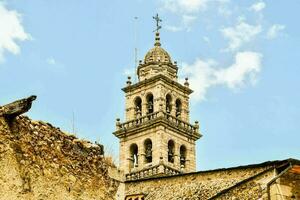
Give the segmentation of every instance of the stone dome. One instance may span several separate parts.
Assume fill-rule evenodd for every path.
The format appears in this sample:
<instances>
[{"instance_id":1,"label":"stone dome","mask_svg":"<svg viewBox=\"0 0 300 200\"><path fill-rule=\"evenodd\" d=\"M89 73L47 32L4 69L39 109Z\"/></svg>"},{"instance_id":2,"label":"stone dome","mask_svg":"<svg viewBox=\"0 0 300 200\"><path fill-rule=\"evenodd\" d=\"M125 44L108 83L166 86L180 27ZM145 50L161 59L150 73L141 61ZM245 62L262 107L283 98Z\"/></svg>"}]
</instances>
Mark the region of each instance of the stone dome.
<instances>
[{"instance_id":1,"label":"stone dome","mask_svg":"<svg viewBox=\"0 0 300 200\"><path fill-rule=\"evenodd\" d=\"M145 63L158 62L167 63L171 63L171 59L169 55L164 49L159 46L155 46L155 47L149 50L145 57L144 61Z\"/></svg>"},{"instance_id":2,"label":"stone dome","mask_svg":"<svg viewBox=\"0 0 300 200\"><path fill-rule=\"evenodd\" d=\"M161 47L159 34L157 31L155 39L155 46L151 49L149 50L145 56L144 62L145 64L153 62L170 63L171 63L171 58L167 51L165 50Z\"/></svg>"}]
</instances>

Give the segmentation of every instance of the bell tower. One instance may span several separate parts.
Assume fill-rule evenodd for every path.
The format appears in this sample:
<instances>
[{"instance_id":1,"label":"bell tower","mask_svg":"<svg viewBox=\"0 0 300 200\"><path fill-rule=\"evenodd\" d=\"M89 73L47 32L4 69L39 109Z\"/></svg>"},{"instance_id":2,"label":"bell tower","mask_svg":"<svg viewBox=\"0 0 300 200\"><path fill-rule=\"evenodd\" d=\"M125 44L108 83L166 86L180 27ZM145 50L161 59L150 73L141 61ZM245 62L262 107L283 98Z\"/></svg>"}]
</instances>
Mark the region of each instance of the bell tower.
<instances>
[{"instance_id":1,"label":"bell tower","mask_svg":"<svg viewBox=\"0 0 300 200\"><path fill-rule=\"evenodd\" d=\"M125 92L125 107L126 117L125 122L121 122L118 118L116 122L116 130L113 134L119 138L120 146L120 169L126 174L126 180L131 180L144 178L152 176L173 175L183 173L192 172L196 170L195 150L195 141L201 137L199 130L199 125L197 121L193 124L189 124L189 96L192 92L187 79L183 85L178 82L177 77L178 66L176 62L172 62L170 55L161 47L159 31L160 27L158 23L161 21L156 15L157 26L154 46L145 56L144 61L140 61L137 71L138 79L137 83L132 83L129 76L126 85L122 90Z\"/></svg>"}]
</instances>

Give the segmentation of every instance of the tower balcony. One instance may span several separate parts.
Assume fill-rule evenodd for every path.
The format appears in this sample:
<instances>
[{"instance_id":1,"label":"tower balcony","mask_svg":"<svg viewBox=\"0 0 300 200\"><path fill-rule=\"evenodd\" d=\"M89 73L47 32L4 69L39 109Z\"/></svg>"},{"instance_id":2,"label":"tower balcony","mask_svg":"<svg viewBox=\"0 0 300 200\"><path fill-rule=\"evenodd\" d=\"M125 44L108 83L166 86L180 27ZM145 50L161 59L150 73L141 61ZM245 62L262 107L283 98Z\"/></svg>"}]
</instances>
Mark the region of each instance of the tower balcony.
<instances>
[{"instance_id":1,"label":"tower balcony","mask_svg":"<svg viewBox=\"0 0 300 200\"><path fill-rule=\"evenodd\" d=\"M125 175L126 182L127 181L143 179L146 179L150 177L158 177L175 175L183 173L183 172L173 168L169 166L167 166L163 164L158 164L160 165L153 166L134 172L129 173Z\"/></svg>"},{"instance_id":2,"label":"tower balcony","mask_svg":"<svg viewBox=\"0 0 300 200\"><path fill-rule=\"evenodd\" d=\"M199 123L196 121L194 125L191 124L182 120L178 117L173 116L163 111L158 111L137 118L123 123L120 122L120 119L117 119L116 124L116 130L113 134L119 138L122 138L135 133L135 130L140 130L149 126L160 123L170 127L171 128L175 128L183 134L185 134L189 136L195 140L199 139L202 136L199 131Z\"/></svg>"}]
</instances>

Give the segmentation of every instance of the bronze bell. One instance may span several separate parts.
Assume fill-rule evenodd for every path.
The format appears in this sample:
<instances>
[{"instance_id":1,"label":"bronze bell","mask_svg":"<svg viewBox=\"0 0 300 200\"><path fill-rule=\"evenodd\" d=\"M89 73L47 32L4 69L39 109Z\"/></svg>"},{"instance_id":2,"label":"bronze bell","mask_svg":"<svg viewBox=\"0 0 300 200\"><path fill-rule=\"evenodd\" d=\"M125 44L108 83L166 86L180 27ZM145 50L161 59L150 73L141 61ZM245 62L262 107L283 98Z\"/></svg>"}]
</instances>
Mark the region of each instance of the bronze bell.
<instances>
[{"instance_id":1,"label":"bronze bell","mask_svg":"<svg viewBox=\"0 0 300 200\"><path fill-rule=\"evenodd\" d=\"M146 153L145 151L146 155L145 154L146 158L151 158L152 156L152 145L150 144L148 144L146 148Z\"/></svg>"},{"instance_id":2,"label":"bronze bell","mask_svg":"<svg viewBox=\"0 0 300 200\"><path fill-rule=\"evenodd\" d=\"M153 109L153 103L150 101L148 104L148 109L151 110Z\"/></svg>"},{"instance_id":3,"label":"bronze bell","mask_svg":"<svg viewBox=\"0 0 300 200\"><path fill-rule=\"evenodd\" d=\"M170 112L170 108L169 105L167 105L166 111L169 115Z\"/></svg>"},{"instance_id":4,"label":"bronze bell","mask_svg":"<svg viewBox=\"0 0 300 200\"><path fill-rule=\"evenodd\" d=\"M184 156L180 156L180 163L182 164L186 163L184 162L186 161Z\"/></svg>"},{"instance_id":5,"label":"bronze bell","mask_svg":"<svg viewBox=\"0 0 300 200\"><path fill-rule=\"evenodd\" d=\"M178 108L176 111L176 117L180 116L181 114L181 112Z\"/></svg>"},{"instance_id":6,"label":"bronze bell","mask_svg":"<svg viewBox=\"0 0 300 200\"><path fill-rule=\"evenodd\" d=\"M151 150L147 150L146 153L146 158L148 158L152 157L152 151Z\"/></svg>"}]
</instances>

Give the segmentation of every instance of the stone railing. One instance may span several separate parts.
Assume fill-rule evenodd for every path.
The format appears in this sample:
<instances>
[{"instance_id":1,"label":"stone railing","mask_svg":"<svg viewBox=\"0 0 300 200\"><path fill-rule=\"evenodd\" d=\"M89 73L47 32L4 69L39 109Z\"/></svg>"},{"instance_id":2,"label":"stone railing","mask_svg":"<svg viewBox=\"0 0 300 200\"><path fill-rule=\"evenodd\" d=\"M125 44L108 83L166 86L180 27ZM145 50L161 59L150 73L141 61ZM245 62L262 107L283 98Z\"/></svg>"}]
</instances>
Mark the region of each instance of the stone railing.
<instances>
[{"instance_id":1,"label":"stone railing","mask_svg":"<svg viewBox=\"0 0 300 200\"><path fill-rule=\"evenodd\" d=\"M179 171L166 166L161 164L161 165L154 166L143 170L141 171L136 172L132 172L128 174L126 174L126 180L135 180L152 177L166 175L175 175L180 173Z\"/></svg>"},{"instance_id":2,"label":"stone railing","mask_svg":"<svg viewBox=\"0 0 300 200\"><path fill-rule=\"evenodd\" d=\"M199 134L199 125L197 121L196 120L195 125L190 124L184 121L177 117L175 117L163 111L159 111L143 116L139 117L133 120L128 121L123 123L120 122L120 119L117 119L116 126L117 131L122 130L124 130L137 127L156 120L160 119L164 120L169 123L176 126L177 128L182 129L192 134Z\"/></svg>"},{"instance_id":3,"label":"stone railing","mask_svg":"<svg viewBox=\"0 0 300 200\"><path fill-rule=\"evenodd\" d=\"M163 112L163 118L166 119L166 120L174 125L175 125L180 128L187 130L190 132L194 133L198 133L199 129L198 121L197 123L196 121L195 125L190 124L182 120L167 113Z\"/></svg>"},{"instance_id":4,"label":"stone railing","mask_svg":"<svg viewBox=\"0 0 300 200\"><path fill-rule=\"evenodd\" d=\"M118 118L117 120L117 124L116 122L117 130L123 129L127 129L138 126L139 125L143 124L147 122L158 118L159 116L158 117L159 112L155 112L141 117L135 118L137 119L132 120L122 123L121 124Z\"/></svg>"}]
</instances>

